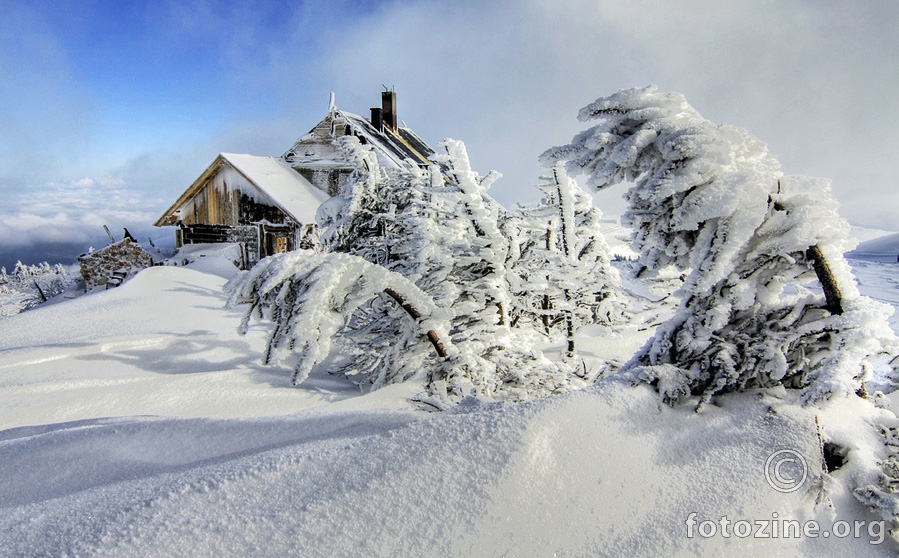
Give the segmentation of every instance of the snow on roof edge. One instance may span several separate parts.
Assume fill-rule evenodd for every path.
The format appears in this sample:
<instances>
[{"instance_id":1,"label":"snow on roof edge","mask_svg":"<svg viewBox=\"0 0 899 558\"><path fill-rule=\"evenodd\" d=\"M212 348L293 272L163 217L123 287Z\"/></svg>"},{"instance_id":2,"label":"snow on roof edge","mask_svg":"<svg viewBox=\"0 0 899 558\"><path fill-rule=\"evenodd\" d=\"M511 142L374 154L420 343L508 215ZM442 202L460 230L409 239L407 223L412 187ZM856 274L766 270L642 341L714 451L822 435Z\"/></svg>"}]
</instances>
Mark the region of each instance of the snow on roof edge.
<instances>
[{"instance_id":1,"label":"snow on roof edge","mask_svg":"<svg viewBox=\"0 0 899 558\"><path fill-rule=\"evenodd\" d=\"M320 204L329 198L327 194L318 189L280 158L230 153L221 153L220 157L226 161L294 220L302 224L314 223L317 209Z\"/></svg>"}]
</instances>

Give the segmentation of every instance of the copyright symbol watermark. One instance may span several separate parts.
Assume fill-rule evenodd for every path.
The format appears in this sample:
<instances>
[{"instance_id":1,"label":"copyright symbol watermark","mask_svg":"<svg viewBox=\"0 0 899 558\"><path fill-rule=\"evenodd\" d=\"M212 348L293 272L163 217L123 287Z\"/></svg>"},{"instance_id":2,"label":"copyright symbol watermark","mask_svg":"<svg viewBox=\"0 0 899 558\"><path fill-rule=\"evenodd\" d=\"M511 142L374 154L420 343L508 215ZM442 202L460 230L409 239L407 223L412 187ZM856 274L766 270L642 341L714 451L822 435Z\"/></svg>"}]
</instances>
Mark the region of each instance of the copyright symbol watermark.
<instances>
[{"instance_id":1,"label":"copyright symbol watermark","mask_svg":"<svg viewBox=\"0 0 899 558\"><path fill-rule=\"evenodd\" d=\"M808 476L808 467L806 461L799 452L788 449L783 449L775 452L768 457L765 463L765 476L769 486L780 492L789 493L798 490L804 483Z\"/></svg>"}]
</instances>

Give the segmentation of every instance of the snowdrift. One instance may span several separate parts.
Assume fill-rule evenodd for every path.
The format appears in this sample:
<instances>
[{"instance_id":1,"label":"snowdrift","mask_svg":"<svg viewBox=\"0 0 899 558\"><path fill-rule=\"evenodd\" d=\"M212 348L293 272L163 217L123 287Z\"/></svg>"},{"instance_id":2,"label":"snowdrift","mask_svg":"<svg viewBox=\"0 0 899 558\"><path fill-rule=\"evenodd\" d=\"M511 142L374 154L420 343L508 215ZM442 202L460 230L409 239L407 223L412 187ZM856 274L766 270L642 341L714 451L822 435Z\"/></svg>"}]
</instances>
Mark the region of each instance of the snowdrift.
<instances>
[{"instance_id":1,"label":"snowdrift","mask_svg":"<svg viewBox=\"0 0 899 558\"><path fill-rule=\"evenodd\" d=\"M816 477L821 463L813 410L796 406L791 392L773 390L724 396L698 416L689 405L662 407L654 390L609 379L592 388L521 405L466 400L452 412L430 414L412 410L407 398L420 386L395 385L364 395L347 382L315 372L303 388L289 387L289 371L259 365L265 334L252 328L246 337L236 336L240 313L224 309L226 265L205 257L195 268L152 268L121 287L0 320L0 463L0 548L4 555L173 556L193 555L464 556L888 556L897 550L874 517L838 485L833 493L835 516L827 506L814 507ZM808 463L808 478L796 492L778 492L766 481L766 460L782 448L794 451ZM817 412L824 427L836 433L845 415L856 411L851 405ZM774 537L736 536L732 527L756 521L780 530ZM783 522L820 525L818 536L784 536ZM837 470L837 483L854 472ZM856 530L846 537L840 528L847 524Z\"/></svg>"},{"instance_id":2,"label":"snowdrift","mask_svg":"<svg viewBox=\"0 0 899 558\"><path fill-rule=\"evenodd\" d=\"M367 411L324 416L313 414L256 420L132 419L83 421L46 428L20 428L5 432L0 454L13 473L4 480L0 543L14 555L74 554L104 556L190 555L469 556L532 556L819 555L888 556L883 531L860 531L864 538L726 537L719 526L710 538L688 530L688 521L818 521L824 531L834 523L826 513L802 516L804 492L780 493L765 482L765 460L777 447L797 448L809 463L817 463L813 418L771 397L724 397L722 406L698 417L686 407L658 408L657 395L647 388L609 382L595 388L525 405L480 404L470 400L454 412L432 415ZM855 505L850 516L835 521L877 521Z\"/></svg>"}]
</instances>

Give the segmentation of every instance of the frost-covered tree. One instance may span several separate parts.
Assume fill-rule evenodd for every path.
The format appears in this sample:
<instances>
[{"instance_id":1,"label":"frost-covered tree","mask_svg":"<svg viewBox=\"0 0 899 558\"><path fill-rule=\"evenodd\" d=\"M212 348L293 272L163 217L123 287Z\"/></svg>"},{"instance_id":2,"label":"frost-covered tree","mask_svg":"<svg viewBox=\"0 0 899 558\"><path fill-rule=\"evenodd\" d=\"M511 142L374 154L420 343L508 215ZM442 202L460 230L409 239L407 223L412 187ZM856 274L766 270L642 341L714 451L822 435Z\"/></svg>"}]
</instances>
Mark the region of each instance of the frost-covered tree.
<instances>
[{"instance_id":1,"label":"frost-covered tree","mask_svg":"<svg viewBox=\"0 0 899 558\"><path fill-rule=\"evenodd\" d=\"M422 222L417 237L425 240L420 257L422 274L418 283L435 294L437 303L451 310L453 316L450 331L457 355L442 364L440 375L445 378L450 392L459 395L475 394L519 400L545 396L566 388L571 378L565 367L550 361L527 340L528 332L513 331L509 314L512 300L507 265L510 247L509 241L500 229L501 208L487 193L488 188L500 175L494 172L482 177L472 169L464 143L447 139L440 144L446 154L435 158L449 180L433 182L431 193L431 216ZM439 396L442 388L439 383L436 387Z\"/></svg>"},{"instance_id":2,"label":"frost-covered tree","mask_svg":"<svg viewBox=\"0 0 899 558\"><path fill-rule=\"evenodd\" d=\"M602 213L593 206L591 197L566 174L562 164L553 167L551 176L538 186L545 196L535 207L520 207L518 213L507 220L506 228L512 238L510 281L512 285L515 320L539 322L547 335L554 329L563 329L567 345L566 356L573 357L575 353L574 332L585 324L610 324L620 316L623 309L614 296L620 285L618 273L611 265L608 255L610 251L599 228Z\"/></svg>"},{"instance_id":3,"label":"frost-covered tree","mask_svg":"<svg viewBox=\"0 0 899 558\"><path fill-rule=\"evenodd\" d=\"M322 251L348 253L359 256L370 262L390 268L397 263L397 258L391 256L391 245L406 235L395 215L408 203L409 190L399 187L393 188L386 184L390 180L397 181L396 177L388 178L388 170L380 166L376 155L370 146L364 146L355 136L345 136L335 140L335 144L339 147L354 169L342 186L338 195L326 201L318 210L317 221L321 231L320 246Z\"/></svg>"},{"instance_id":4,"label":"frost-covered tree","mask_svg":"<svg viewBox=\"0 0 899 558\"><path fill-rule=\"evenodd\" d=\"M52 266L46 261L36 265L28 265L18 261L10 275L5 268L0 268L0 294L20 294L24 299L24 309L37 305L63 292L72 282L64 267L59 264Z\"/></svg>"},{"instance_id":5,"label":"frost-covered tree","mask_svg":"<svg viewBox=\"0 0 899 558\"><path fill-rule=\"evenodd\" d=\"M402 169L389 169L381 175L377 188L386 198L394 200L388 211L380 214L390 221L385 230L390 232L381 238L371 237L349 245L350 251L356 246L373 246L367 253L377 255L376 262L412 281L444 308L448 308L446 291L451 288L444 270L447 253L438 247L445 241L453 241L453 237L435 225L440 216L455 210L448 196L444 176L437 167L424 168L411 165ZM357 309L339 332L336 344L344 358L333 369L351 376L361 383L371 383L374 388L422 375L430 382L437 377L441 359L412 337L404 336L398 329L396 305L390 300L382 297ZM346 203L344 209L355 207L353 203ZM338 220L352 219L341 215Z\"/></svg>"},{"instance_id":6,"label":"frost-covered tree","mask_svg":"<svg viewBox=\"0 0 899 558\"><path fill-rule=\"evenodd\" d=\"M707 122L678 93L659 94L654 87L624 90L590 104L579 112L581 121L595 120L599 123L575 136L571 144L548 150L541 158L547 165L564 161L569 172L588 175L588 185L598 190L626 180L635 183L626 194L629 205L622 222L634 228L633 245L640 253L641 274L651 274L670 264L690 272L679 293L681 301L678 311L623 368L640 379L657 385L665 400L673 403L687 394L701 395L701 406L717 393L784 384L801 389L804 402L815 402L859 390L872 373L880 355L897 351L896 339L886 323L887 308L859 294L843 256L848 225L835 214L836 205L824 181L782 175L777 161L768 154L764 144L739 128Z\"/></svg>"},{"instance_id":7,"label":"frost-covered tree","mask_svg":"<svg viewBox=\"0 0 899 558\"><path fill-rule=\"evenodd\" d=\"M463 143L449 140L441 144L445 152L431 168L380 169L367 148L346 140L343 145L360 163L338 196L327 202L319 212L323 251L309 268L282 257L265 259L233 288L240 293L233 301L251 303L251 312L275 322L267 357L284 348L298 350L295 379L298 383L331 348L332 336L342 358L335 368L374 388L414 378L425 380L431 395L423 398L438 407L469 394L517 400L541 397L567 388L569 377L565 370L520 340L522 332L513 332L509 325L510 298L506 267L509 245L499 228L500 208L485 192L498 173L482 177L472 170ZM432 326L429 331L440 332L447 351L442 355L429 335L423 335L400 300L412 300L419 314L427 313ZM381 289L388 277L392 286L400 277L419 290ZM377 278L378 289L355 291L344 285L357 281L366 283ZM327 274L341 277L327 286ZM330 319L321 323L320 314Z\"/></svg>"},{"instance_id":8,"label":"frost-covered tree","mask_svg":"<svg viewBox=\"0 0 899 558\"><path fill-rule=\"evenodd\" d=\"M412 207L422 188L419 182L428 180L426 172L413 163L401 169L386 169L381 167L371 147L361 144L355 137L347 136L335 141L355 168L337 195L324 203L318 211L318 225L321 232L320 251L351 254L409 277L409 267L415 263L398 245L408 243L411 233L406 227L415 225L409 223L409 215L416 214L418 205ZM428 348L409 340L401 312L390 297L378 296L353 309L334 339L335 349L343 356L332 364L332 372L345 374L361 384L370 384L373 388L410 378L418 373L428 353Z\"/></svg>"},{"instance_id":9,"label":"frost-covered tree","mask_svg":"<svg viewBox=\"0 0 899 558\"><path fill-rule=\"evenodd\" d=\"M717 393L778 385L799 388L802 403L824 405L829 398L864 396L867 379L888 386L897 376L889 359L899 351L899 342L886 323L892 310L859 294L843 255L849 226L836 213L836 203L825 180L782 176L777 161L767 153L765 146L742 130L705 121L678 93L659 94L651 87L622 91L584 107L579 116L582 121L595 120L599 123L575 136L571 144L549 150L541 158L547 163L565 162L569 172L588 174L590 186L600 189L625 180L635 183L627 193L629 206L623 220L634 228L633 244L640 253L641 274L651 274L670 264L690 272L679 291L680 308L624 367L625 374L656 385L665 400L672 404L687 395L700 395L700 407ZM856 498L887 519L899 520L899 459L896 451L899 420L884 409L870 424L879 430L884 445L850 453L850 478Z\"/></svg>"}]
</instances>

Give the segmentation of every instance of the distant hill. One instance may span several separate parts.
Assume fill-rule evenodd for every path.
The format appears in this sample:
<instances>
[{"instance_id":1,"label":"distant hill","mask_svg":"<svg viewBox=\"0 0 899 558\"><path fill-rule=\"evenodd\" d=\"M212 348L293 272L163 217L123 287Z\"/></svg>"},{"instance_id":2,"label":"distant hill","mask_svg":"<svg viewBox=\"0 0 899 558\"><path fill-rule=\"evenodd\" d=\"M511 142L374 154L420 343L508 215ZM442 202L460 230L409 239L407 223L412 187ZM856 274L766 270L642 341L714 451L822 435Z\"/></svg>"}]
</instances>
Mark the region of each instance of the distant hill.
<instances>
[{"instance_id":1,"label":"distant hill","mask_svg":"<svg viewBox=\"0 0 899 558\"><path fill-rule=\"evenodd\" d=\"M896 231L890 230L876 229L852 225L849 235L850 237L854 238L857 243L862 243L879 238L891 235L896 233Z\"/></svg>"},{"instance_id":2,"label":"distant hill","mask_svg":"<svg viewBox=\"0 0 899 558\"><path fill-rule=\"evenodd\" d=\"M846 254L846 258L875 261L890 262L896 262L899 257L899 233L893 233L860 243L856 249Z\"/></svg>"}]
</instances>

